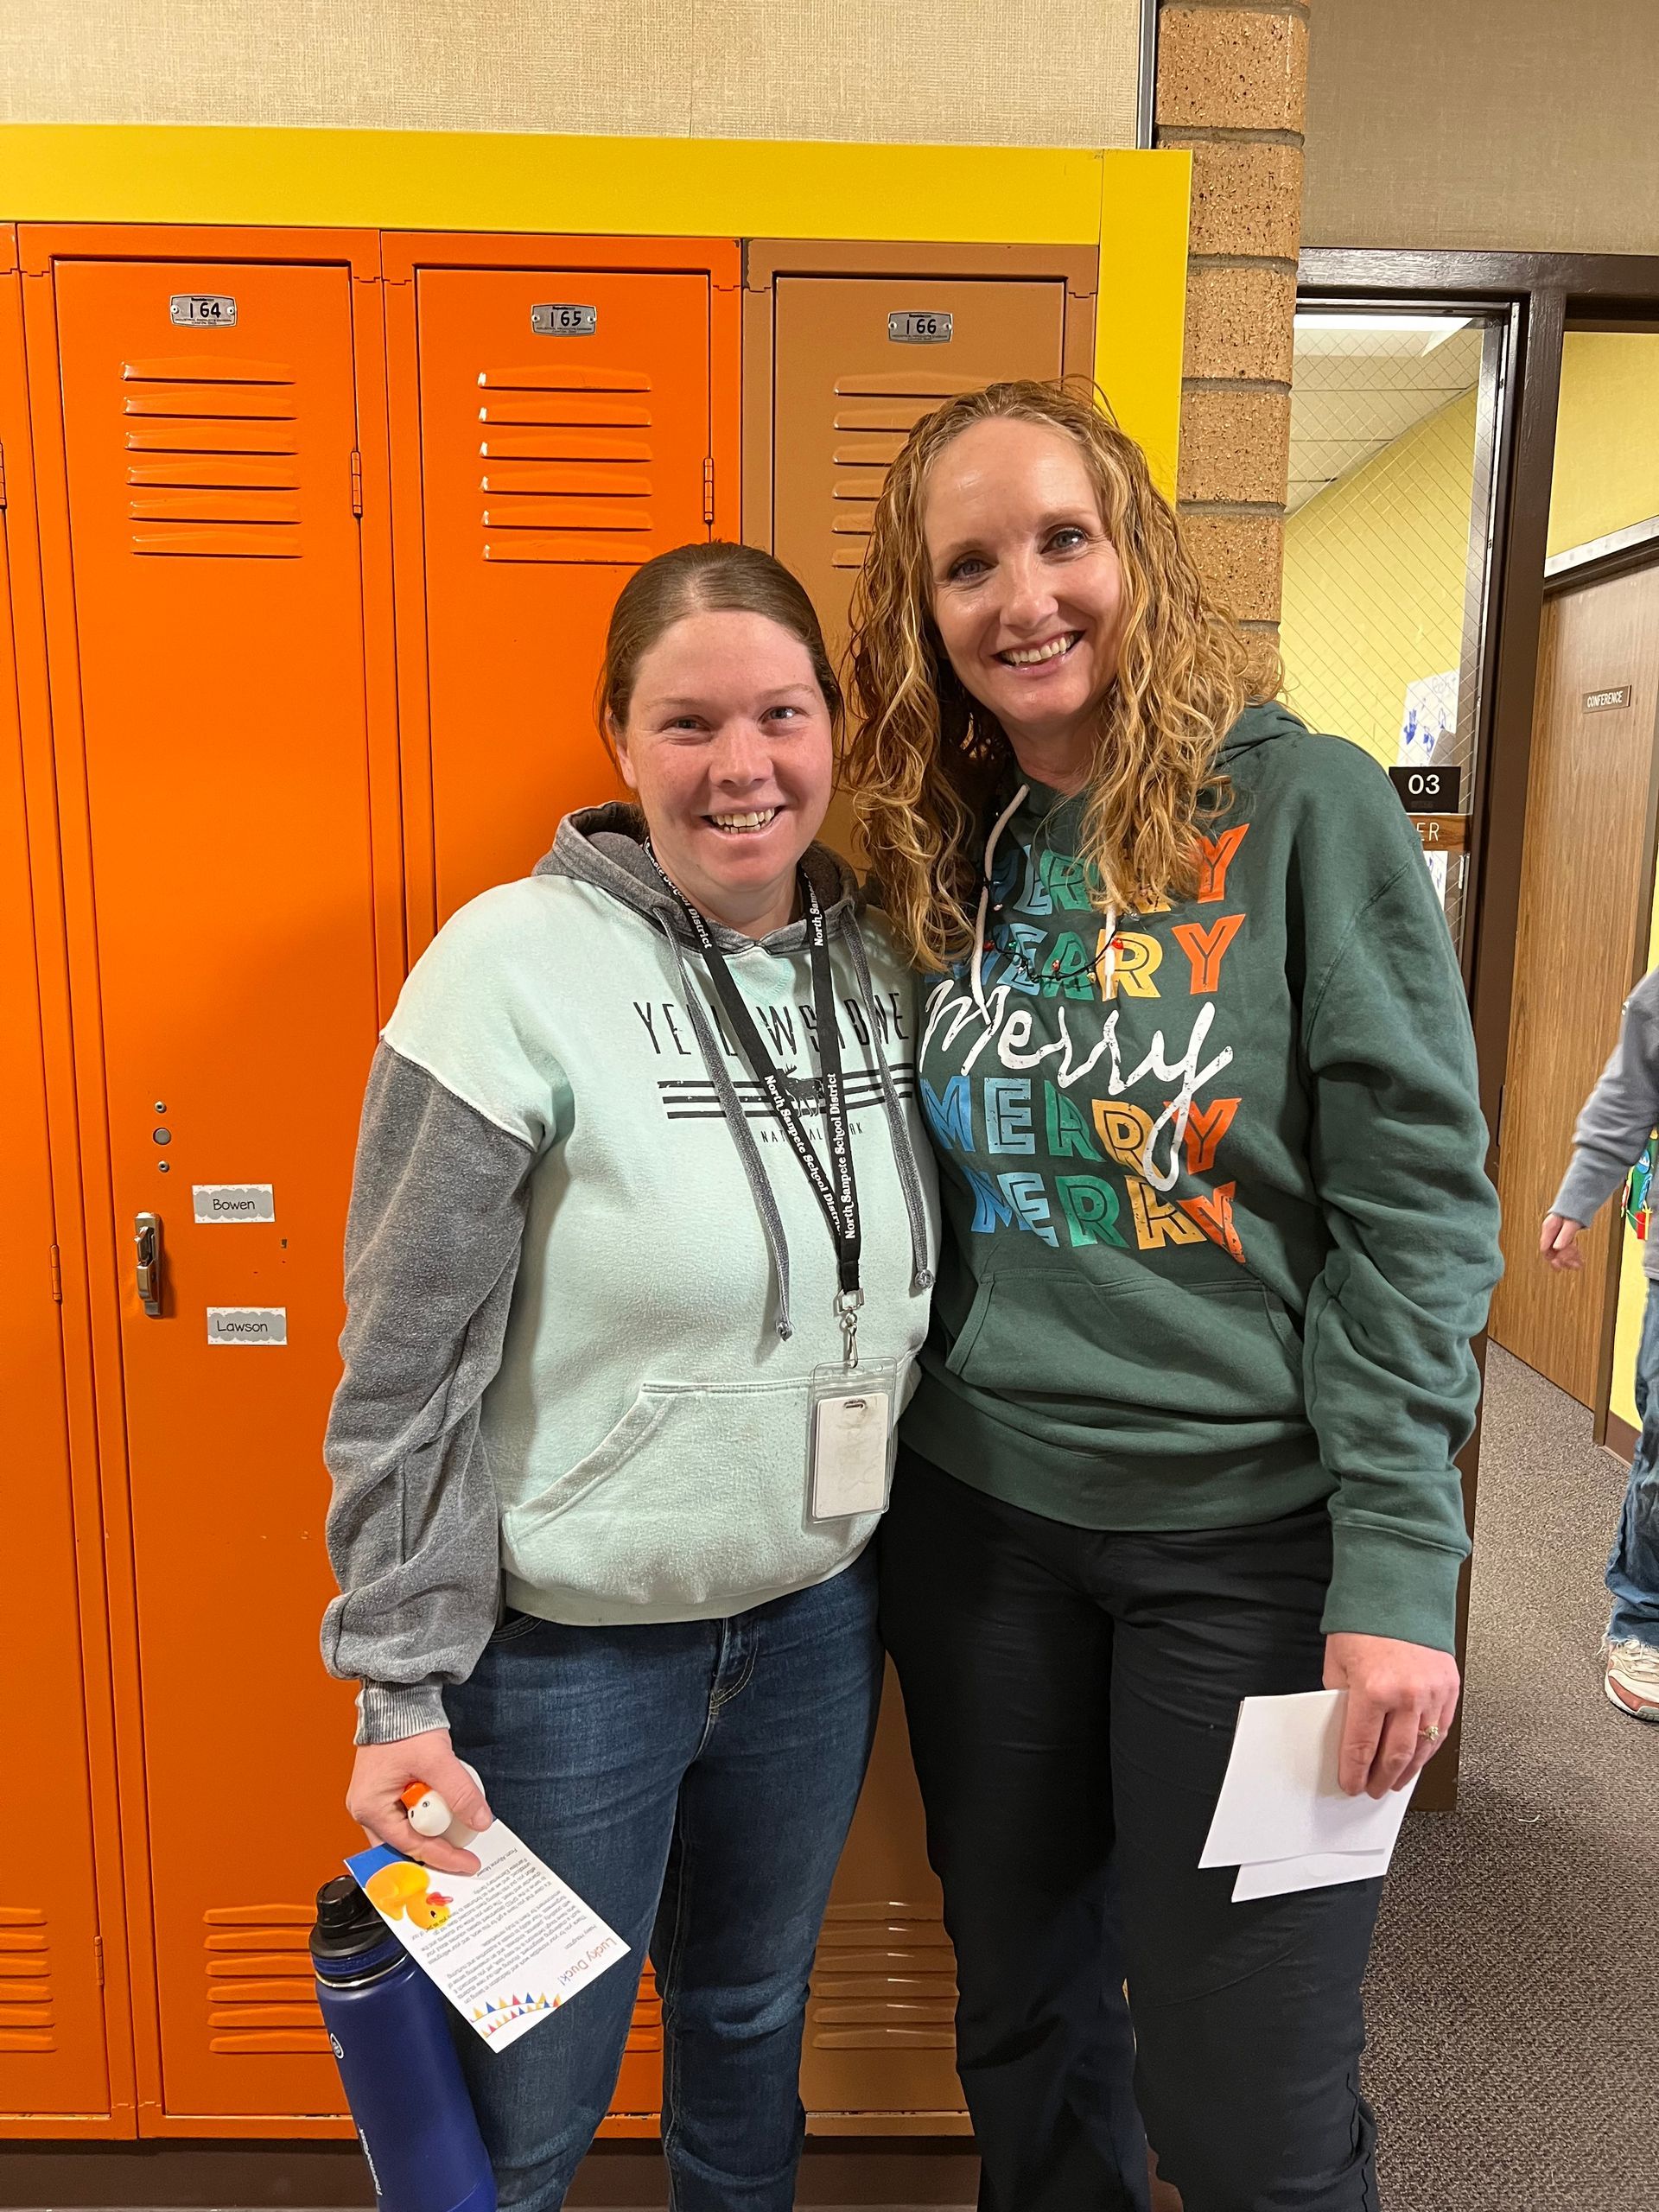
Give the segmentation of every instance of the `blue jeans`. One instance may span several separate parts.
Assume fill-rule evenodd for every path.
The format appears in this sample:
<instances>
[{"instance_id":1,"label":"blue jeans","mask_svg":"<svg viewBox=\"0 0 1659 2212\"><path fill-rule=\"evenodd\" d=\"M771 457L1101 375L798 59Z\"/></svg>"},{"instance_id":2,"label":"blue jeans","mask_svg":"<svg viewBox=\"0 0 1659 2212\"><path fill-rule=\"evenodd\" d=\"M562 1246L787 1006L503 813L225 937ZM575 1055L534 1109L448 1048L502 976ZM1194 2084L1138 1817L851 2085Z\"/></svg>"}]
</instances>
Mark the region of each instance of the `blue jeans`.
<instances>
[{"instance_id":1,"label":"blue jeans","mask_svg":"<svg viewBox=\"0 0 1659 2212\"><path fill-rule=\"evenodd\" d=\"M1650 1281L1636 1367L1635 1397L1643 1426L1632 1462L1618 1533L1608 1565L1606 1581L1613 1602L1607 1635L1610 1643L1633 1641L1659 1648L1659 1283Z\"/></svg>"},{"instance_id":2,"label":"blue jeans","mask_svg":"<svg viewBox=\"0 0 1659 2212\"><path fill-rule=\"evenodd\" d=\"M834 1872L858 1798L874 1734L881 1679L874 1562L868 1555L827 1583L723 1620L581 1629L510 1613L467 1682L445 1693L456 1751L480 1770L492 1808L624 1938L631 1955L505 2050L493 2051L463 2027L457 2039L503 2206L538 2212L559 2206L612 2099L647 1949L663 1999L662 2134L675 2212L788 2212L804 2132L798 2075L809 1974Z\"/></svg>"}]
</instances>

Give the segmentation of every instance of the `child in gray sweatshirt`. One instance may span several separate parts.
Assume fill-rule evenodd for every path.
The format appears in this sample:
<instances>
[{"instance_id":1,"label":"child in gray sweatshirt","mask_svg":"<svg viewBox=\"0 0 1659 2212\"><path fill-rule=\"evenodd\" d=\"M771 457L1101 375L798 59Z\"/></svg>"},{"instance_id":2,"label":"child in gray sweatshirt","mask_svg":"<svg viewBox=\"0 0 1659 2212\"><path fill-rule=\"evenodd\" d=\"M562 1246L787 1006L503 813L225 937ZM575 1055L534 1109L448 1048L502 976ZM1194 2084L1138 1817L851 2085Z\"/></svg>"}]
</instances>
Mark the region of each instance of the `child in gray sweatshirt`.
<instances>
[{"instance_id":1,"label":"child in gray sweatshirt","mask_svg":"<svg viewBox=\"0 0 1659 2212\"><path fill-rule=\"evenodd\" d=\"M1643 1424L1606 1577L1612 1604L1605 1652L1606 1694L1620 1710L1659 1723L1659 1239L1649 1238L1643 1245L1643 1265L1649 1287L1637 1364L1635 1397ZM1618 1044L1578 1119L1572 1160L1543 1228L1541 1250L1557 1271L1582 1266L1576 1239L1638 1160L1659 1120L1659 967L1639 982L1625 1005Z\"/></svg>"}]
</instances>

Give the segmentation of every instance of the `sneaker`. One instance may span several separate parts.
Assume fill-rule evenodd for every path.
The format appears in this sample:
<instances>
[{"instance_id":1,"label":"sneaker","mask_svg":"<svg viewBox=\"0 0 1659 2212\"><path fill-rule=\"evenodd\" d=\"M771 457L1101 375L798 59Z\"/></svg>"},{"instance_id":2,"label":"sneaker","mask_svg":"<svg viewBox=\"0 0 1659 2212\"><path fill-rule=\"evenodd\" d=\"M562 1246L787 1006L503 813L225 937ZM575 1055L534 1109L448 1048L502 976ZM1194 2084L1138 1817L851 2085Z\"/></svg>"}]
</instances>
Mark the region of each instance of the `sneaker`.
<instances>
[{"instance_id":1,"label":"sneaker","mask_svg":"<svg viewBox=\"0 0 1659 2212\"><path fill-rule=\"evenodd\" d=\"M1609 1700L1621 1710L1647 1722L1659 1723L1659 1648L1632 1640L1608 1645L1605 1654L1605 1688Z\"/></svg>"}]
</instances>

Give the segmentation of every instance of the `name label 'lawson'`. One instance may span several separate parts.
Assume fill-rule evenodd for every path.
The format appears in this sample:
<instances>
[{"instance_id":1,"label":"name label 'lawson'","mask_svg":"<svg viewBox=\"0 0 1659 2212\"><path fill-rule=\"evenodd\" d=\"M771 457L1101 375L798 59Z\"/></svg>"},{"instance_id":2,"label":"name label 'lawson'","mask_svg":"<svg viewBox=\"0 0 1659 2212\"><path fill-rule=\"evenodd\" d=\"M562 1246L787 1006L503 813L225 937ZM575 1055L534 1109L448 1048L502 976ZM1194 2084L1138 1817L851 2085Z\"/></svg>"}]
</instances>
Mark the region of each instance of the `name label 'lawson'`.
<instances>
[{"instance_id":1,"label":"name label 'lawson'","mask_svg":"<svg viewBox=\"0 0 1659 2212\"><path fill-rule=\"evenodd\" d=\"M228 1224L274 1221L274 1186L266 1185L193 1185L194 1218L199 1224Z\"/></svg>"},{"instance_id":2,"label":"name label 'lawson'","mask_svg":"<svg viewBox=\"0 0 1659 2212\"><path fill-rule=\"evenodd\" d=\"M207 1308L207 1339L210 1344L240 1347L283 1345L288 1342L286 1308Z\"/></svg>"}]
</instances>

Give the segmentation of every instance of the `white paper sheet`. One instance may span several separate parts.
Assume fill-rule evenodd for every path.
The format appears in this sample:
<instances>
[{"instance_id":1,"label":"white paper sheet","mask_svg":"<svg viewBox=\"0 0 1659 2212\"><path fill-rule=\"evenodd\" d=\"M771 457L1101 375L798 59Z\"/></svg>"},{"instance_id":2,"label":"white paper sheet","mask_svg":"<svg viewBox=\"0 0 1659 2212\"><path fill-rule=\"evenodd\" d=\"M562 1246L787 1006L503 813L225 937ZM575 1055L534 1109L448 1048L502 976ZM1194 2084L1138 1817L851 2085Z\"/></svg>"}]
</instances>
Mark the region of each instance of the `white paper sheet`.
<instances>
[{"instance_id":1,"label":"white paper sheet","mask_svg":"<svg viewBox=\"0 0 1659 2212\"><path fill-rule=\"evenodd\" d=\"M1231 1901L1244 1902L1300 1891L1376 1878L1387 1873L1391 1853L1386 1851L1367 1853L1342 1853L1304 1855L1286 1859L1262 1861L1240 1866Z\"/></svg>"},{"instance_id":2,"label":"white paper sheet","mask_svg":"<svg viewBox=\"0 0 1659 2212\"><path fill-rule=\"evenodd\" d=\"M1381 1800L1344 1794L1338 1783L1338 1758L1349 1693L1338 1689L1243 1700L1233 1749L1199 1866L1206 1868L1350 1853L1381 1854L1385 1870L1413 1791L1391 1791Z\"/></svg>"},{"instance_id":3,"label":"white paper sheet","mask_svg":"<svg viewBox=\"0 0 1659 2212\"><path fill-rule=\"evenodd\" d=\"M499 1820L470 1840L480 1869L474 1877L428 1870L383 1846L348 1857L346 1863L372 1905L420 1966L491 2049L499 2050L517 2040L626 1955L629 1948Z\"/></svg>"}]
</instances>

